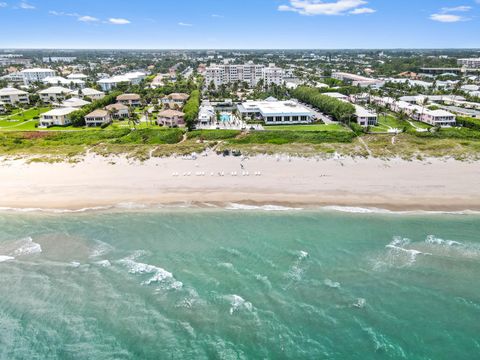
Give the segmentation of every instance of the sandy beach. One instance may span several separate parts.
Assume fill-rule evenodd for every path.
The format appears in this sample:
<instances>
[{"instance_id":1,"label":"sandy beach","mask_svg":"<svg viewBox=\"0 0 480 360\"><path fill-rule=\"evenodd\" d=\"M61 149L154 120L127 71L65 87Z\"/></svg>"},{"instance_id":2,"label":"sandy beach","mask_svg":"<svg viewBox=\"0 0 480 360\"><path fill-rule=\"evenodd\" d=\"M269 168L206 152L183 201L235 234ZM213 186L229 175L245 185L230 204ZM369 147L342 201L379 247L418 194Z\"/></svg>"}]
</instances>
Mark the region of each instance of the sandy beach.
<instances>
[{"instance_id":1,"label":"sandy beach","mask_svg":"<svg viewBox=\"0 0 480 360\"><path fill-rule=\"evenodd\" d=\"M28 163L24 160L3 159L0 163L0 208L78 209L111 206L120 204L145 205L184 203L209 203L222 204L233 203L299 206L343 206L377 208L393 210L430 210L447 211L480 210L480 164L438 159L419 161L364 159L337 159L293 158L285 156L259 156L245 159L212 155L188 159L177 157L152 159L142 163L134 162L122 157L107 158L96 155L88 155L80 163Z\"/></svg>"}]
</instances>

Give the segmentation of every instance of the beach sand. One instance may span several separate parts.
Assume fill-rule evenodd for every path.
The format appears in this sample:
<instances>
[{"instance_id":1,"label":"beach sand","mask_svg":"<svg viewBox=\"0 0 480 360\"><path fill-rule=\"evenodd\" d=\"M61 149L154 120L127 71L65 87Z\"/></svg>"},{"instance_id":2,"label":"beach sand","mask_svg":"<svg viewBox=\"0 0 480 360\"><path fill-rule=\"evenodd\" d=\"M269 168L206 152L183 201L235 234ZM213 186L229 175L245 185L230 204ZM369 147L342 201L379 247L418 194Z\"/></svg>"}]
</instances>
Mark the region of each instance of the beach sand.
<instances>
[{"instance_id":1,"label":"beach sand","mask_svg":"<svg viewBox=\"0 0 480 360\"><path fill-rule=\"evenodd\" d=\"M417 161L343 158L337 159L293 158L285 156L258 156L242 160L238 157L225 157L212 154L194 159L184 159L180 157L157 158L142 162L134 162L122 157L107 158L96 155L87 155L84 160L76 164L62 163L28 163L24 160L3 159L0 163L0 208L78 209L113 206L120 204L143 205L190 203L226 204L230 203L265 204L308 207L325 206L339 206L404 210L457 211L470 210L480 210L480 164L476 162L461 162L453 160L432 159ZM244 171L248 171L250 176L241 176Z\"/></svg>"}]
</instances>

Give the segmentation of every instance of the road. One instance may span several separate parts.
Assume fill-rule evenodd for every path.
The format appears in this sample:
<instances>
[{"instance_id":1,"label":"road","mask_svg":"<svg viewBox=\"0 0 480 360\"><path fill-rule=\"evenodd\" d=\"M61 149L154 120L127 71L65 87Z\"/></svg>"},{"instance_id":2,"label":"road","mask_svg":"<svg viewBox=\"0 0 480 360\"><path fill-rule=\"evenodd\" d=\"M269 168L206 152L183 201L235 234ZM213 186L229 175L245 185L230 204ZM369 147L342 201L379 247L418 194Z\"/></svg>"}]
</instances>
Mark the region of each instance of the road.
<instances>
[{"instance_id":1,"label":"road","mask_svg":"<svg viewBox=\"0 0 480 360\"><path fill-rule=\"evenodd\" d=\"M300 104L304 106L312 112L313 112L317 120L322 120L325 124L329 125L332 124L336 124L339 122L336 122L331 119L324 114L315 109L311 106L307 104L301 103Z\"/></svg>"}]
</instances>

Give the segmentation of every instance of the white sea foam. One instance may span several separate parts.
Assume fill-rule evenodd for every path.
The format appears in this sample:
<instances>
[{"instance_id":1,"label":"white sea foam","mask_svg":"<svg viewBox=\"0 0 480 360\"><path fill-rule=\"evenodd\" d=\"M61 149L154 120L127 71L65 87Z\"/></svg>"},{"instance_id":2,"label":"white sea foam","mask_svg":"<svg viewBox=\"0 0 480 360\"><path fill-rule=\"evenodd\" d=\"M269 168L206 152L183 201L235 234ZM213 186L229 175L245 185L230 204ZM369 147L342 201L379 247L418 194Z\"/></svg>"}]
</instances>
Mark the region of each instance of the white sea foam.
<instances>
[{"instance_id":1,"label":"white sea foam","mask_svg":"<svg viewBox=\"0 0 480 360\"><path fill-rule=\"evenodd\" d=\"M231 295L226 295L224 298L228 301L229 301L231 306L229 311L231 315L236 312L242 310L252 311L253 307L252 303L249 302L244 299L240 296L235 294Z\"/></svg>"},{"instance_id":2,"label":"white sea foam","mask_svg":"<svg viewBox=\"0 0 480 360\"><path fill-rule=\"evenodd\" d=\"M341 284L338 282L333 281L329 279L325 279L324 282L324 284L328 287L337 289L341 287Z\"/></svg>"},{"instance_id":3,"label":"white sea foam","mask_svg":"<svg viewBox=\"0 0 480 360\"><path fill-rule=\"evenodd\" d=\"M450 211L435 211L419 210L397 211L372 207L360 207L338 206L325 206L321 208L329 211L334 211L347 213L368 214L387 214L410 215L439 215L443 214L450 215L476 215L480 214L480 212L472 210Z\"/></svg>"},{"instance_id":4,"label":"white sea foam","mask_svg":"<svg viewBox=\"0 0 480 360\"><path fill-rule=\"evenodd\" d=\"M148 264L135 261L136 258L139 257L141 252L136 252L131 256L123 259L118 262L127 267L129 273L132 274L144 275L147 274L152 276L140 284L145 285L150 285L154 283L167 283L169 288L174 289L179 289L183 287L183 283L176 280L173 276L173 274L164 269L160 267Z\"/></svg>"},{"instance_id":5,"label":"white sea foam","mask_svg":"<svg viewBox=\"0 0 480 360\"><path fill-rule=\"evenodd\" d=\"M12 260L16 259L15 258L11 256L0 255L0 263Z\"/></svg>"},{"instance_id":6,"label":"white sea foam","mask_svg":"<svg viewBox=\"0 0 480 360\"><path fill-rule=\"evenodd\" d=\"M106 268L111 266L111 262L108 260L103 260L95 262L95 264L101 267L102 267Z\"/></svg>"},{"instance_id":7,"label":"white sea foam","mask_svg":"<svg viewBox=\"0 0 480 360\"><path fill-rule=\"evenodd\" d=\"M21 240L19 244L20 246L9 255L11 255L15 257L22 256L37 254L42 252L42 249L40 244L33 242L33 239L30 237L28 237L22 240Z\"/></svg>"},{"instance_id":8,"label":"white sea foam","mask_svg":"<svg viewBox=\"0 0 480 360\"><path fill-rule=\"evenodd\" d=\"M251 210L272 211L296 211L303 210L302 208L298 208L282 206L274 205L263 205L261 206L244 204L234 203L230 203L224 208L227 210Z\"/></svg>"},{"instance_id":9,"label":"white sea foam","mask_svg":"<svg viewBox=\"0 0 480 360\"><path fill-rule=\"evenodd\" d=\"M220 263L217 265L218 267L226 269L236 274L239 274L239 272L237 271L232 263L224 262L222 263Z\"/></svg>"},{"instance_id":10,"label":"white sea foam","mask_svg":"<svg viewBox=\"0 0 480 360\"><path fill-rule=\"evenodd\" d=\"M80 262L74 261L73 261L70 263L70 266L74 267L75 268L81 267L79 266L81 265Z\"/></svg>"},{"instance_id":11,"label":"white sea foam","mask_svg":"<svg viewBox=\"0 0 480 360\"><path fill-rule=\"evenodd\" d=\"M353 306L359 308L364 308L366 304L366 299L362 298L358 298L354 304L353 302Z\"/></svg>"},{"instance_id":12,"label":"white sea foam","mask_svg":"<svg viewBox=\"0 0 480 360\"><path fill-rule=\"evenodd\" d=\"M456 241L450 240L445 240L438 238L437 238L433 235L428 235L425 241L428 244L438 245L449 246L459 246L464 245L461 243Z\"/></svg>"},{"instance_id":13,"label":"white sea foam","mask_svg":"<svg viewBox=\"0 0 480 360\"><path fill-rule=\"evenodd\" d=\"M89 207L77 209L61 209L39 208L24 208L4 207L0 207L0 212L24 212L28 213L32 212L51 213L59 214L64 213L80 213L94 211L108 210L112 208L111 206L99 206L95 207Z\"/></svg>"},{"instance_id":14,"label":"white sea foam","mask_svg":"<svg viewBox=\"0 0 480 360\"><path fill-rule=\"evenodd\" d=\"M100 241L97 240L96 243L97 243L95 247L92 250L90 256L90 258L96 258L104 255L110 252L114 249L110 244Z\"/></svg>"}]
</instances>

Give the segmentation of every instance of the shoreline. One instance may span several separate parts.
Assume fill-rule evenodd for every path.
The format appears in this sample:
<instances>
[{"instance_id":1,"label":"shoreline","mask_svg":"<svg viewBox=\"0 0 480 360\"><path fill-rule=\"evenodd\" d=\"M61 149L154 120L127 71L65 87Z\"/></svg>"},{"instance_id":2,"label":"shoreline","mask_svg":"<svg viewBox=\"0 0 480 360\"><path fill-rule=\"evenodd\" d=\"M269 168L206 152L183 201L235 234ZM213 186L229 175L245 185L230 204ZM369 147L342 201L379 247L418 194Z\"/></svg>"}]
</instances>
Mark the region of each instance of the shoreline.
<instances>
[{"instance_id":1,"label":"shoreline","mask_svg":"<svg viewBox=\"0 0 480 360\"><path fill-rule=\"evenodd\" d=\"M323 159L282 156L257 156L245 159L210 154L191 160L180 157L173 157L153 159L141 163L122 157L103 157L96 155L87 155L80 163L27 163L26 159L18 160L4 159L0 163L0 211L7 209L36 209L48 211L74 211L90 208L120 208L124 203L139 208L152 208L177 204L193 204L200 209L206 203L223 209L230 203L249 205L258 207L269 205L290 208L304 208L347 207L398 212L406 211L451 212L480 211L480 162L468 163L442 159L429 159L422 161L341 158Z\"/></svg>"}]
</instances>

